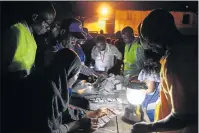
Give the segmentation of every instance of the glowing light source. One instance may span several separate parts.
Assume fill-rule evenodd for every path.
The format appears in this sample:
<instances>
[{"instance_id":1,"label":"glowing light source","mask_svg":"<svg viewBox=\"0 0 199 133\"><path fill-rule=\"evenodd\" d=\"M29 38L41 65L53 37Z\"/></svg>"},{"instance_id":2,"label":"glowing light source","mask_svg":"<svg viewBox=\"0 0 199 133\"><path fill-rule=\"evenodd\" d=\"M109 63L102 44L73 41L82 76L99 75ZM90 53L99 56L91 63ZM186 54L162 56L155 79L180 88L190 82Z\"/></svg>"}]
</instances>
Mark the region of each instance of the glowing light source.
<instances>
[{"instance_id":1,"label":"glowing light source","mask_svg":"<svg viewBox=\"0 0 199 133\"><path fill-rule=\"evenodd\" d=\"M126 95L127 95L127 99L130 103L134 105L138 105L142 103L144 100L146 95L144 91L142 90L133 89L127 88Z\"/></svg>"},{"instance_id":2,"label":"glowing light source","mask_svg":"<svg viewBox=\"0 0 199 133\"><path fill-rule=\"evenodd\" d=\"M101 12L103 16L104 15L107 15L108 13L108 8L107 7L103 7Z\"/></svg>"}]
</instances>

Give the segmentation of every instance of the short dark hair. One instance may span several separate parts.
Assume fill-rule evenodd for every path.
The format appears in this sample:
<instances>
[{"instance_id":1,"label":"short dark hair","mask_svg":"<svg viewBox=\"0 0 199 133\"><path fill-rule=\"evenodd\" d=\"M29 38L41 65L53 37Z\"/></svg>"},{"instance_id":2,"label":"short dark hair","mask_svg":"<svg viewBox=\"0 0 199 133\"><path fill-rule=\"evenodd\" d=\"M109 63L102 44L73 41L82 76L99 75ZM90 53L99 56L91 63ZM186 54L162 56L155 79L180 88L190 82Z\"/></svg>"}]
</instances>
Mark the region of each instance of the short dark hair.
<instances>
[{"instance_id":1,"label":"short dark hair","mask_svg":"<svg viewBox=\"0 0 199 133\"><path fill-rule=\"evenodd\" d=\"M119 39L121 38L121 31L117 31L115 34L116 38Z\"/></svg>"},{"instance_id":2,"label":"short dark hair","mask_svg":"<svg viewBox=\"0 0 199 133\"><path fill-rule=\"evenodd\" d=\"M97 37L96 35L95 42L100 41L104 41L105 43L106 39L104 35L98 35Z\"/></svg>"},{"instance_id":3,"label":"short dark hair","mask_svg":"<svg viewBox=\"0 0 199 133\"><path fill-rule=\"evenodd\" d=\"M134 35L134 33L133 29L129 26L125 27L122 31L122 35L123 34L126 32L130 34Z\"/></svg>"},{"instance_id":4,"label":"short dark hair","mask_svg":"<svg viewBox=\"0 0 199 133\"><path fill-rule=\"evenodd\" d=\"M146 58L145 58L143 70L149 73L155 73L153 72L158 73L160 72L160 68L161 66L160 62L159 62L162 56L161 55L156 53L151 50L146 50L145 49L144 54Z\"/></svg>"},{"instance_id":5,"label":"short dark hair","mask_svg":"<svg viewBox=\"0 0 199 133\"><path fill-rule=\"evenodd\" d=\"M37 14L42 17L43 17L47 14L45 13L54 14L55 17L56 15L56 11L52 3L47 1L37 2L39 1L35 1L33 2L28 2L22 3L22 7L21 7L22 9L23 7L26 12L24 16L24 18L25 20L30 22L31 20L32 22L32 16L33 14Z\"/></svg>"},{"instance_id":6,"label":"short dark hair","mask_svg":"<svg viewBox=\"0 0 199 133\"><path fill-rule=\"evenodd\" d=\"M174 18L170 12L169 14L169 11L161 9L155 9L144 19L143 24L141 30L141 34L145 37L146 37L151 41L149 42L158 43L165 44L168 39L168 36L173 37L174 37L173 34L178 32L176 27L175 24ZM167 37L165 37L166 35Z\"/></svg>"}]
</instances>

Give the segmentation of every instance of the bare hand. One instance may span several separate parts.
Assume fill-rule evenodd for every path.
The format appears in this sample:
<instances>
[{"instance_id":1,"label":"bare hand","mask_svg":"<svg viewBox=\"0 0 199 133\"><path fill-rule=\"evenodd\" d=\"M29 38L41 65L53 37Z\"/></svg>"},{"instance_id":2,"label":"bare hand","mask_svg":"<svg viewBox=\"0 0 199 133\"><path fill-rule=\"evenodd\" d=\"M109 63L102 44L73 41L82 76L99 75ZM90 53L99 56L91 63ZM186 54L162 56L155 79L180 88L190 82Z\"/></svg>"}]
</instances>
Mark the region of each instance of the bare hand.
<instances>
[{"instance_id":1,"label":"bare hand","mask_svg":"<svg viewBox=\"0 0 199 133\"><path fill-rule=\"evenodd\" d=\"M113 113L110 109L106 108L101 108L95 111L90 111L86 113L86 116L89 118L99 118L105 115L108 115L109 113Z\"/></svg>"},{"instance_id":2,"label":"bare hand","mask_svg":"<svg viewBox=\"0 0 199 133\"><path fill-rule=\"evenodd\" d=\"M129 81L131 82L140 83L140 81L139 81L137 76L134 76L130 77Z\"/></svg>"},{"instance_id":3,"label":"bare hand","mask_svg":"<svg viewBox=\"0 0 199 133\"><path fill-rule=\"evenodd\" d=\"M131 133L149 133L150 132L149 129L150 124L145 122L140 122L138 123L137 123L133 125L133 130L132 128Z\"/></svg>"},{"instance_id":4,"label":"bare hand","mask_svg":"<svg viewBox=\"0 0 199 133\"><path fill-rule=\"evenodd\" d=\"M109 75L105 72L96 72L95 75L97 75L99 78L101 76L107 78L108 76Z\"/></svg>"}]
</instances>

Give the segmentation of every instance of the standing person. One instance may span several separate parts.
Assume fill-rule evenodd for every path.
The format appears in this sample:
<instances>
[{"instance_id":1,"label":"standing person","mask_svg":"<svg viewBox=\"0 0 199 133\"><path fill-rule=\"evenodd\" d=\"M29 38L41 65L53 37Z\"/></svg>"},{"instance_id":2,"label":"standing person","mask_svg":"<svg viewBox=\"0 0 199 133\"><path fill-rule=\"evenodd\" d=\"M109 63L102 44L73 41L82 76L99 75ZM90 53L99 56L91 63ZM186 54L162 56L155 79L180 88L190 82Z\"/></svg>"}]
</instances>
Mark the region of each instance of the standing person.
<instances>
[{"instance_id":1,"label":"standing person","mask_svg":"<svg viewBox=\"0 0 199 133\"><path fill-rule=\"evenodd\" d=\"M67 49L63 49L58 51L53 58L52 62L46 72L46 74L52 86L46 87L44 87L46 91L42 93L49 99L45 99L46 103L46 108L41 112L44 112L48 119L48 127L52 133L61 133L74 132L78 130L78 129L82 129L85 131L93 130L95 129L97 125L97 120L88 118L86 112L83 112L79 110L74 111L74 110L69 107L70 98L69 93L69 88L72 88L72 86L75 82L76 81L81 68L81 63L80 59L76 53L74 51ZM53 90L48 90L48 89L52 89Z\"/></svg>"},{"instance_id":2,"label":"standing person","mask_svg":"<svg viewBox=\"0 0 199 133\"><path fill-rule=\"evenodd\" d=\"M139 45L138 40L139 39L135 38L133 29L131 27L127 26L122 31L122 37L125 43L124 58L123 63L124 61L124 73L123 71L124 77L124 86L131 88L138 84L140 86L144 86L144 84L139 82L138 80L138 76L141 70L143 69L144 65L145 56L144 55L144 50L140 44ZM136 113L137 118L140 118L137 120L141 120L141 105L131 105L133 109Z\"/></svg>"},{"instance_id":3,"label":"standing person","mask_svg":"<svg viewBox=\"0 0 199 133\"><path fill-rule=\"evenodd\" d=\"M87 33L88 36L86 37L91 39L86 40L86 42L82 45L83 51L84 51L86 56L86 60L85 64L88 66L89 64L90 66L92 61L91 58L91 54L90 54L92 50L92 49L95 45L94 38L90 35L88 33L88 28L87 31L85 27L84 30L84 32Z\"/></svg>"},{"instance_id":4,"label":"standing person","mask_svg":"<svg viewBox=\"0 0 199 133\"><path fill-rule=\"evenodd\" d=\"M130 27L125 27L122 31L122 37L126 45L125 44L124 59L124 68L125 84L130 84L132 78L133 79L137 79L139 73L143 67L144 65L144 58L145 60L144 53L144 49L140 46L142 45L138 44L138 40L135 38L133 29Z\"/></svg>"},{"instance_id":5,"label":"standing person","mask_svg":"<svg viewBox=\"0 0 199 133\"><path fill-rule=\"evenodd\" d=\"M124 54L125 44L122 38L122 36L121 31L119 31L115 33L115 35L117 39L114 43L114 44L122 54L124 59Z\"/></svg>"},{"instance_id":6,"label":"standing person","mask_svg":"<svg viewBox=\"0 0 199 133\"><path fill-rule=\"evenodd\" d=\"M44 75L41 76L34 80L34 82L30 81L30 79L26 79L27 84L25 84L18 89L15 94L21 99L14 99L16 100L11 102L14 104L17 104L17 108L13 108L11 116L5 117L10 121L9 128L3 130L6 133L25 133L29 132L48 133L64 133L73 132L79 129L83 129L85 131L92 129L96 127L97 122L87 117L88 114L84 112L80 113L78 112L74 112L69 106L69 89L77 79L79 72L81 68L81 62L77 54L72 51L68 49L62 49L55 54L50 65L45 69ZM21 94L19 90L24 90ZM88 112L92 114L96 112ZM71 121L71 118L75 120Z\"/></svg>"},{"instance_id":7,"label":"standing person","mask_svg":"<svg viewBox=\"0 0 199 133\"><path fill-rule=\"evenodd\" d=\"M86 58L85 54L80 44L83 42L84 44L87 39L87 35L83 30L81 22L78 20L73 18L71 19L65 19L61 21L60 30L60 34L58 38L59 41L59 39L63 40L56 45L60 47L57 49L64 48L68 48L74 50L79 56L82 62L82 64L81 73L88 76L92 75L96 76L95 72L91 69L86 66L85 67L85 62Z\"/></svg>"},{"instance_id":8,"label":"standing person","mask_svg":"<svg viewBox=\"0 0 199 133\"><path fill-rule=\"evenodd\" d=\"M93 47L91 55L93 60L95 61L95 65L94 67L95 71L108 72L116 63L121 61L122 57L122 55L115 46L114 46L110 44L106 43L106 40L104 36L102 35L98 35L96 38L96 45ZM115 57L116 59L117 62L115 62Z\"/></svg>"},{"instance_id":9,"label":"standing person","mask_svg":"<svg viewBox=\"0 0 199 133\"><path fill-rule=\"evenodd\" d=\"M117 31L115 35L117 39L115 40L114 44L121 53L122 55L122 60L124 60L124 54L125 44L122 38L121 31L118 31L118 33ZM114 69L115 69L116 72L121 72L121 69L123 73L123 68L124 64L122 61L121 64L116 65ZM116 74L120 74L122 73L118 73Z\"/></svg>"},{"instance_id":10,"label":"standing person","mask_svg":"<svg viewBox=\"0 0 199 133\"><path fill-rule=\"evenodd\" d=\"M54 20L56 13L53 6L50 3L46 2L43 3L41 7L40 3L35 2L31 3L31 2L26 5L24 5L25 7L23 8L30 8L24 16L24 20L22 20L16 24L12 25L3 37L3 66L4 72L6 72L13 75L14 76L23 78L27 76L31 73L31 70L34 65L37 46L35 39L33 35L41 35L45 33L49 30L50 30L50 25Z\"/></svg>"},{"instance_id":11,"label":"standing person","mask_svg":"<svg viewBox=\"0 0 199 133\"><path fill-rule=\"evenodd\" d=\"M4 124L2 129L6 132L12 131L16 131L22 127L23 123L20 123L23 118L24 114L23 116L22 110L24 109L23 105L29 104L25 98L29 93L26 93L29 89L30 84L36 80L37 78L41 76L40 73L36 72L34 69L35 58L37 49L37 45L35 41L34 35L41 35L45 33L50 29L50 25L54 20L56 13L54 8L51 3L47 2L24 2L26 3L21 2L21 4L16 4L24 9L26 12L20 15L24 17L21 17L16 24L12 25L3 36L2 58L3 70L2 94L3 116L2 120ZM22 89L25 85L27 90Z\"/></svg>"},{"instance_id":12,"label":"standing person","mask_svg":"<svg viewBox=\"0 0 199 133\"><path fill-rule=\"evenodd\" d=\"M59 21L57 20L51 27L51 32L49 35L49 40L53 45L53 52L52 49L47 50L47 53L45 59L45 64L49 64L50 63L54 53L66 47L71 49L77 53L81 60L82 64L80 74L88 75L92 75L95 73L93 69L89 68L84 64L85 60L85 56L84 52L81 47L81 43L85 41L87 38L85 37L92 38L86 34L85 34L79 26L81 24L78 20L74 19L66 19ZM89 109L89 101L83 97L79 95L74 92L76 90L72 90L72 88L69 88L70 92L70 98L71 96L70 104L86 109ZM79 80L82 77L78 77ZM78 75L81 76L83 75Z\"/></svg>"},{"instance_id":13,"label":"standing person","mask_svg":"<svg viewBox=\"0 0 199 133\"><path fill-rule=\"evenodd\" d=\"M197 72L198 64L197 50L196 49L197 45L192 45L192 43L186 40L176 28L173 16L167 11L160 9L156 9L151 12L144 20L142 25L141 32L142 37L152 49L155 52L163 56L160 61L161 65L160 77L161 79L160 100L155 111L156 118L154 123L138 123L133 126L132 133L159 132L165 132L174 133L178 132L189 133L194 133L198 132L198 118L197 120L198 112L198 76Z\"/></svg>"}]
</instances>

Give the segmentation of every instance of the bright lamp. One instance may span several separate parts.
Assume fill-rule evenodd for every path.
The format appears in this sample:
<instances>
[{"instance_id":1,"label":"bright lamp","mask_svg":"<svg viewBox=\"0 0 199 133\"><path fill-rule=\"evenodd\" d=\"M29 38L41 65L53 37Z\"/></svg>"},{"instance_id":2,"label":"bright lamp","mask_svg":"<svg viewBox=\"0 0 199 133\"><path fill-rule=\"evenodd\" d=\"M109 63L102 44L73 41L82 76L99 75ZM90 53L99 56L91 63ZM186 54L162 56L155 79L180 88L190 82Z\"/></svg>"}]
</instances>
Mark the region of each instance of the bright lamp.
<instances>
[{"instance_id":1,"label":"bright lamp","mask_svg":"<svg viewBox=\"0 0 199 133\"><path fill-rule=\"evenodd\" d=\"M142 90L137 89L133 89L127 88L126 95L127 95L127 99L130 103L134 105L138 105L142 103L144 100L146 95L144 91Z\"/></svg>"}]
</instances>

